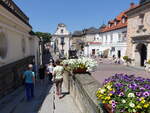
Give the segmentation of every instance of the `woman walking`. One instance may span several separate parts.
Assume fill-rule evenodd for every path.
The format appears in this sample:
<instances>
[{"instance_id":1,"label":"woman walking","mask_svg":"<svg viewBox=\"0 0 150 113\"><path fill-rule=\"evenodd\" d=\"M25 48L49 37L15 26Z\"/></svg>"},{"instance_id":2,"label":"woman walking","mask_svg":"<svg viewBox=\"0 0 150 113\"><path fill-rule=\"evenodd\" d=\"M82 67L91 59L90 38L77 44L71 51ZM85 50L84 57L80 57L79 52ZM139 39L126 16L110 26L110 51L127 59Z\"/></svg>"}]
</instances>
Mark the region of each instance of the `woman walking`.
<instances>
[{"instance_id":1,"label":"woman walking","mask_svg":"<svg viewBox=\"0 0 150 113\"><path fill-rule=\"evenodd\" d=\"M58 59L56 62L56 66L53 71L54 83L55 81L56 87L56 93L59 97L60 98L61 98L62 84L63 80L63 76L64 70L63 66L60 65L60 61Z\"/></svg>"},{"instance_id":2,"label":"woman walking","mask_svg":"<svg viewBox=\"0 0 150 113\"><path fill-rule=\"evenodd\" d=\"M53 75L52 75L54 67L52 62L50 62L47 67L47 74L49 78L49 82L52 83L52 81Z\"/></svg>"},{"instance_id":3,"label":"woman walking","mask_svg":"<svg viewBox=\"0 0 150 113\"><path fill-rule=\"evenodd\" d=\"M40 65L39 72L39 77L42 85L44 83L45 75L45 67L42 65Z\"/></svg>"}]
</instances>

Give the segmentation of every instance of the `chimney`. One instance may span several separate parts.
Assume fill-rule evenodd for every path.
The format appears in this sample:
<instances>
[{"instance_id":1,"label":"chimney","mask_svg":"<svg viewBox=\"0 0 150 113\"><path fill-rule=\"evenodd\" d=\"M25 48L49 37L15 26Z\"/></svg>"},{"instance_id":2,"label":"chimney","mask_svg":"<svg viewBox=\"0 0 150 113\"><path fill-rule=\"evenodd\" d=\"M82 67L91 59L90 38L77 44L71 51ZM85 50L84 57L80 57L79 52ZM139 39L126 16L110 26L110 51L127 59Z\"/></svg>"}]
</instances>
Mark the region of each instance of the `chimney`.
<instances>
[{"instance_id":1,"label":"chimney","mask_svg":"<svg viewBox=\"0 0 150 113\"><path fill-rule=\"evenodd\" d=\"M130 8L132 8L136 5L133 3L134 2L130 3Z\"/></svg>"}]
</instances>

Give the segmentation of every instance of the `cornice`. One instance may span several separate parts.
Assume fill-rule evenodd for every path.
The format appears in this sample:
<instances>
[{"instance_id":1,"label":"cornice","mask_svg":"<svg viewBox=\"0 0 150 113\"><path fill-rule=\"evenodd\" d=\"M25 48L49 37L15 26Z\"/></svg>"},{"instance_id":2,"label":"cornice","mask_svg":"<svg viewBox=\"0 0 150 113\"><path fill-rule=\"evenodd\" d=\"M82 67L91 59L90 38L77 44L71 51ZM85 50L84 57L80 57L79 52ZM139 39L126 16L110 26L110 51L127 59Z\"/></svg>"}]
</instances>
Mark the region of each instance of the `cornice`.
<instances>
[{"instance_id":1,"label":"cornice","mask_svg":"<svg viewBox=\"0 0 150 113\"><path fill-rule=\"evenodd\" d=\"M136 14L140 13L141 12L150 8L150 2L146 2L148 3L145 3L141 5L140 5L137 7L133 9L132 9L126 13L128 17L133 15Z\"/></svg>"},{"instance_id":2,"label":"cornice","mask_svg":"<svg viewBox=\"0 0 150 113\"><path fill-rule=\"evenodd\" d=\"M33 27L29 24L29 19L20 9L12 0L0 0L0 5L1 5L11 13L18 18L27 25L31 28Z\"/></svg>"}]
</instances>

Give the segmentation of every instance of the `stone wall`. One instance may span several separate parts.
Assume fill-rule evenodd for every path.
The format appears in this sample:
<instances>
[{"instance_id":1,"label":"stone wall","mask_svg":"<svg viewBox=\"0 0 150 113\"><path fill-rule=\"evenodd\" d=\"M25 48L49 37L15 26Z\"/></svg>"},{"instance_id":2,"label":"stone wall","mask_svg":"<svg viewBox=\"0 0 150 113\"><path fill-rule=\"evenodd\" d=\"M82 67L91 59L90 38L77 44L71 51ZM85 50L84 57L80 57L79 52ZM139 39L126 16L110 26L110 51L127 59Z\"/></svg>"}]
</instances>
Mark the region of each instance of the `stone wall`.
<instances>
[{"instance_id":1,"label":"stone wall","mask_svg":"<svg viewBox=\"0 0 150 113\"><path fill-rule=\"evenodd\" d=\"M26 70L28 64L31 63L32 63L34 57L30 56L20 60L7 65L0 67L0 98L1 98L10 92L22 85L23 83L22 77L19 75L22 75L23 71L25 71L25 68Z\"/></svg>"},{"instance_id":2,"label":"stone wall","mask_svg":"<svg viewBox=\"0 0 150 113\"><path fill-rule=\"evenodd\" d=\"M65 72L64 77L64 83L69 92L77 106L81 112L82 113L104 113L103 109L98 106L98 103L96 97L96 93L97 89L101 86L100 85L90 74L81 74L71 75Z\"/></svg>"}]
</instances>

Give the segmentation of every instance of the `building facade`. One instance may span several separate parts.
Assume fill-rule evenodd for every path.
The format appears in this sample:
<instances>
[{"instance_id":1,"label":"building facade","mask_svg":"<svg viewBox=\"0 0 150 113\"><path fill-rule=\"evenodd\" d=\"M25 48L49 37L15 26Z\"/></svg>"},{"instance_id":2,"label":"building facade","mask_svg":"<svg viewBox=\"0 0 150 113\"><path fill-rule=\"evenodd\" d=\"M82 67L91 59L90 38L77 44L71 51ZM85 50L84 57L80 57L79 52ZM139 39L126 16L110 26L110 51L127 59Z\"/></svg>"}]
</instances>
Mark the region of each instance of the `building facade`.
<instances>
[{"instance_id":1,"label":"building facade","mask_svg":"<svg viewBox=\"0 0 150 113\"><path fill-rule=\"evenodd\" d=\"M56 31L52 36L52 41L53 39L54 45L53 43L54 52L58 54L59 56L66 57L68 58L69 54L68 52L69 52L70 47L71 43L70 45L71 41L71 33L67 30L67 26L65 24L61 23L62 24L58 24Z\"/></svg>"},{"instance_id":2,"label":"building facade","mask_svg":"<svg viewBox=\"0 0 150 113\"><path fill-rule=\"evenodd\" d=\"M81 31L75 31L72 35L72 44L78 52L79 56L81 54L84 56L90 56L94 55L94 56L96 55L97 56L99 52L100 42L99 31L100 30L93 27L90 28L86 29L85 29Z\"/></svg>"},{"instance_id":3,"label":"building facade","mask_svg":"<svg viewBox=\"0 0 150 113\"><path fill-rule=\"evenodd\" d=\"M84 34L85 40L84 55L87 56L97 56L101 53L100 52L101 41L99 33L99 29L92 27L84 30L85 36Z\"/></svg>"},{"instance_id":4,"label":"building facade","mask_svg":"<svg viewBox=\"0 0 150 113\"><path fill-rule=\"evenodd\" d=\"M19 77L26 68L28 64L34 62L37 64L38 64L39 60L39 39L33 34L31 25L29 23L29 19L16 5L13 1L5 0L1 0L0 3L0 79L0 97L3 96L14 88L19 87L22 83L22 79Z\"/></svg>"},{"instance_id":5,"label":"building facade","mask_svg":"<svg viewBox=\"0 0 150 113\"><path fill-rule=\"evenodd\" d=\"M124 59L122 58L126 55L127 43L127 22L128 16L127 18L126 12L130 10L136 6L132 3L131 4L131 5L129 9L125 11L120 13L115 19L109 21L107 25L103 25L100 29L100 35L102 43L100 49L100 54L101 52L102 56L107 57L112 57L110 58L115 57L120 59Z\"/></svg>"},{"instance_id":6,"label":"building facade","mask_svg":"<svg viewBox=\"0 0 150 113\"><path fill-rule=\"evenodd\" d=\"M130 65L137 66L144 66L145 62L150 59L150 1L148 0L141 0L139 5L133 9L127 12L128 18L128 27L127 31L128 39L128 46L127 51L126 53L129 58L133 59L132 64Z\"/></svg>"}]
</instances>

